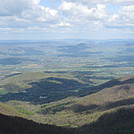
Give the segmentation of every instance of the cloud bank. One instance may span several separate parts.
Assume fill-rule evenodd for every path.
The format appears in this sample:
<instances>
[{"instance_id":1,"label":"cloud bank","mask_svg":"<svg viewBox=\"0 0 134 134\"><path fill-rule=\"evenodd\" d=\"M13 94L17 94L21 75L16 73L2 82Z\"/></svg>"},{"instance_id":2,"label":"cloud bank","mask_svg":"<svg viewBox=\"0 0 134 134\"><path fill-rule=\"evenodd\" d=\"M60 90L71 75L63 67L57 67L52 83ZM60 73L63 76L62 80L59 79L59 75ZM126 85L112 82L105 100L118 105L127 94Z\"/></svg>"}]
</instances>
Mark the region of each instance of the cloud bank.
<instances>
[{"instance_id":1,"label":"cloud bank","mask_svg":"<svg viewBox=\"0 0 134 134\"><path fill-rule=\"evenodd\" d=\"M90 0L92 1L86 0L60 0L60 5L56 8L51 8L40 4L41 0L0 0L0 31L7 32L19 32L17 33L23 32L27 32L38 31L54 33L58 32L59 33L82 33L86 34L87 33L90 35L96 32L100 32L100 35L103 31L106 33L113 31L113 33L125 32L127 33L134 34L134 1L132 0Z\"/></svg>"}]
</instances>

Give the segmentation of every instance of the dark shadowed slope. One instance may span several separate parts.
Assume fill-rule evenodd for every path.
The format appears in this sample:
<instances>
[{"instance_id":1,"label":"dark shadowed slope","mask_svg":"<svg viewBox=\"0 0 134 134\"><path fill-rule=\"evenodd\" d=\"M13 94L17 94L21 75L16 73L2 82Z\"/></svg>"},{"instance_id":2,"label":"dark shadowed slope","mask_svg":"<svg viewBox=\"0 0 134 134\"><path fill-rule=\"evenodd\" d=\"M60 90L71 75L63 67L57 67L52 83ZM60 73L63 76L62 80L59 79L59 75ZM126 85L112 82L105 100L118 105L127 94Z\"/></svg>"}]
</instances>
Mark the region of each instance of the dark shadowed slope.
<instances>
[{"instance_id":1,"label":"dark shadowed slope","mask_svg":"<svg viewBox=\"0 0 134 134\"><path fill-rule=\"evenodd\" d=\"M133 134L134 132L134 109L132 108L122 108L120 110L102 115L97 121L90 124L87 124L74 130L72 129L68 129L54 126L50 125L45 125L36 123L32 121L28 120L18 117L8 116L0 114L0 130L1 134L42 134L83 134Z\"/></svg>"},{"instance_id":2,"label":"dark shadowed slope","mask_svg":"<svg viewBox=\"0 0 134 134\"><path fill-rule=\"evenodd\" d=\"M50 125L45 125L36 123L30 120L28 120L18 117L8 116L1 114L0 115L0 133L3 134L73 134L75 133L71 131L71 130L63 128Z\"/></svg>"},{"instance_id":3,"label":"dark shadowed slope","mask_svg":"<svg viewBox=\"0 0 134 134\"><path fill-rule=\"evenodd\" d=\"M78 131L84 134L134 134L134 109L132 108L123 108L119 110L118 111L105 114L100 117L96 122L89 124L83 126L76 131Z\"/></svg>"}]
</instances>

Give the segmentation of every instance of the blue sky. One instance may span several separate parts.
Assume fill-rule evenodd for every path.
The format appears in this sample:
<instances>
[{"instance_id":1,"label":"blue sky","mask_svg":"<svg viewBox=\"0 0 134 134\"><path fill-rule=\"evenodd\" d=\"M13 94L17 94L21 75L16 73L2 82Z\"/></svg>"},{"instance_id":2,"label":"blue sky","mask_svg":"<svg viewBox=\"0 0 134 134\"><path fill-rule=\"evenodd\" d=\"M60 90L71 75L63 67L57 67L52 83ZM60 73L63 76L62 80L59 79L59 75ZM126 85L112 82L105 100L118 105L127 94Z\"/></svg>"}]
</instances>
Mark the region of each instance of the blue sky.
<instances>
[{"instance_id":1,"label":"blue sky","mask_svg":"<svg viewBox=\"0 0 134 134\"><path fill-rule=\"evenodd\" d=\"M33 39L37 40L54 39L64 39L68 38L83 39L134 39L134 0L75 0L0 0L0 40L17 39L29 39L29 40Z\"/></svg>"},{"instance_id":2,"label":"blue sky","mask_svg":"<svg viewBox=\"0 0 134 134\"><path fill-rule=\"evenodd\" d=\"M45 7L54 8L58 8L60 6L61 2L60 0L41 0L39 4Z\"/></svg>"}]
</instances>

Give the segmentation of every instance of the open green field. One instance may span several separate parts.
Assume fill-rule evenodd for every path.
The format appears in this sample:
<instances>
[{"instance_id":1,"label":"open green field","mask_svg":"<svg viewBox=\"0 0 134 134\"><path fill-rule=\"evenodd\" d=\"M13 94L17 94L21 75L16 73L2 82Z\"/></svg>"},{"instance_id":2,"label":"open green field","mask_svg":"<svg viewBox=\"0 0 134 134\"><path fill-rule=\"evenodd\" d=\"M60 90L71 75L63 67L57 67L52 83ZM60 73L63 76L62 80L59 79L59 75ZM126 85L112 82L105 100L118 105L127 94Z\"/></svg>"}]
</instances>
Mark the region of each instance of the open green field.
<instances>
[{"instance_id":1,"label":"open green field","mask_svg":"<svg viewBox=\"0 0 134 134\"><path fill-rule=\"evenodd\" d=\"M47 71L55 73L56 72L77 72L81 73L81 77L85 77L96 84L100 84L108 80L121 76L133 74L134 70L134 40L108 40L104 41L88 40L64 40L58 41L51 41L1 41L0 44L0 79L2 79L8 75L12 75L22 73L26 73L35 71L36 72L42 72Z\"/></svg>"}]
</instances>

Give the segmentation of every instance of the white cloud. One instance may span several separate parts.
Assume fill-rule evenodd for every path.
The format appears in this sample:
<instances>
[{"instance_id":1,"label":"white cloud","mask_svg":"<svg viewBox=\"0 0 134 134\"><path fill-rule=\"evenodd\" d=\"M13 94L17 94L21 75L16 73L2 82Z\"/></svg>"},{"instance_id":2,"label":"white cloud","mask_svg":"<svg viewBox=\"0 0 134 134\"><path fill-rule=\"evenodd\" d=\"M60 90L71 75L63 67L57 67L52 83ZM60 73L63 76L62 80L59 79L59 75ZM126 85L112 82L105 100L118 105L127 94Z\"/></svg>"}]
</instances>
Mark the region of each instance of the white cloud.
<instances>
[{"instance_id":1,"label":"white cloud","mask_svg":"<svg viewBox=\"0 0 134 134\"><path fill-rule=\"evenodd\" d=\"M63 2L59 8L60 11L63 16L64 21L65 20L68 20L69 23L73 25L75 30L79 28L83 27L84 30L84 27L88 28L92 28L97 29L95 28L101 27L103 22L99 22L102 21L106 21L109 17L109 15L106 9L106 6L103 4L98 4L94 7L90 8L85 5L79 3L67 2Z\"/></svg>"},{"instance_id":2,"label":"white cloud","mask_svg":"<svg viewBox=\"0 0 134 134\"><path fill-rule=\"evenodd\" d=\"M118 12L118 14L114 15L110 18L108 23L106 24L104 25L106 25L113 28L121 29L126 30L124 29L128 30L128 29L132 31L133 31L134 27L134 5L129 5L131 6L121 6L121 7Z\"/></svg>"},{"instance_id":3,"label":"white cloud","mask_svg":"<svg viewBox=\"0 0 134 134\"><path fill-rule=\"evenodd\" d=\"M108 16L108 14L106 10L106 6L103 4L97 4L97 7L95 8L93 8L92 13L96 18L101 19L106 19Z\"/></svg>"},{"instance_id":4,"label":"white cloud","mask_svg":"<svg viewBox=\"0 0 134 134\"><path fill-rule=\"evenodd\" d=\"M53 20L57 17L59 17L57 15L57 11L52 9L46 8L42 6L37 6L35 7L31 8L33 9L26 10L22 13L22 17L26 19L30 19L32 21L36 21L43 22Z\"/></svg>"},{"instance_id":5,"label":"white cloud","mask_svg":"<svg viewBox=\"0 0 134 134\"><path fill-rule=\"evenodd\" d=\"M128 4L126 5L131 4L133 4L134 2L134 0L61 0L63 3L63 1L70 2L81 3L89 5L96 4L103 4L108 3L121 4Z\"/></svg>"},{"instance_id":6,"label":"white cloud","mask_svg":"<svg viewBox=\"0 0 134 134\"><path fill-rule=\"evenodd\" d=\"M124 19L127 21L132 21L130 22L134 23L134 5L130 5L132 6L124 6L120 9L119 13L123 20Z\"/></svg>"},{"instance_id":7,"label":"white cloud","mask_svg":"<svg viewBox=\"0 0 134 134\"><path fill-rule=\"evenodd\" d=\"M38 31L57 32L64 32L64 33L69 31L72 32L84 33L96 31L102 31L105 29L125 29L130 31L131 28L134 28L134 5L131 3L134 3L134 0L61 0L60 6L56 9L49 8L44 6L40 4L40 0L0 0L0 30L11 31L13 29L18 32L23 31L30 31L34 30ZM116 11L114 11L114 6L116 6Z\"/></svg>"},{"instance_id":8,"label":"white cloud","mask_svg":"<svg viewBox=\"0 0 134 134\"><path fill-rule=\"evenodd\" d=\"M58 26L63 27L69 27L73 26L69 23L65 22L61 22L57 24Z\"/></svg>"},{"instance_id":9,"label":"white cloud","mask_svg":"<svg viewBox=\"0 0 134 134\"><path fill-rule=\"evenodd\" d=\"M111 1L113 3L117 4L130 5L134 4L134 0L109 0L109 3Z\"/></svg>"},{"instance_id":10,"label":"white cloud","mask_svg":"<svg viewBox=\"0 0 134 134\"><path fill-rule=\"evenodd\" d=\"M119 11L119 18L118 23L119 21L121 26L122 25L124 27L130 28L134 28L134 5L129 5L131 6L122 6Z\"/></svg>"},{"instance_id":11,"label":"white cloud","mask_svg":"<svg viewBox=\"0 0 134 134\"><path fill-rule=\"evenodd\" d=\"M81 4L69 2L63 2L59 8L64 17L67 17L65 16L72 18L72 20L76 21L77 19L81 20L83 19L87 19L87 21L90 21L96 19L102 19L102 18L104 19L108 17L108 12L107 14L106 8L104 4L97 4L97 6L92 8L88 8L87 6Z\"/></svg>"},{"instance_id":12,"label":"white cloud","mask_svg":"<svg viewBox=\"0 0 134 134\"><path fill-rule=\"evenodd\" d=\"M80 16L78 15L83 16L81 15L86 16L90 13L90 11L87 6L80 4L69 2L64 2L60 5L59 10L63 11L61 12L64 13L66 15L73 15Z\"/></svg>"},{"instance_id":13,"label":"white cloud","mask_svg":"<svg viewBox=\"0 0 134 134\"><path fill-rule=\"evenodd\" d=\"M34 6L38 5L40 1L38 0L0 0L0 16L12 16L17 15L17 16L19 15L25 10L32 8Z\"/></svg>"},{"instance_id":14,"label":"white cloud","mask_svg":"<svg viewBox=\"0 0 134 134\"><path fill-rule=\"evenodd\" d=\"M20 28L24 28L29 27L34 25L39 27L43 25L44 22L45 23L53 23L55 20L55 24L58 19L56 18L58 18L57 11L53 9L52 9L39 5L40 1L41 0L0 0L0 21L1 21L0 25L1 29L3 27L8 28L13 27ZM42 24L40 24L41 22Z\"/></svg>"}]
</instances>

